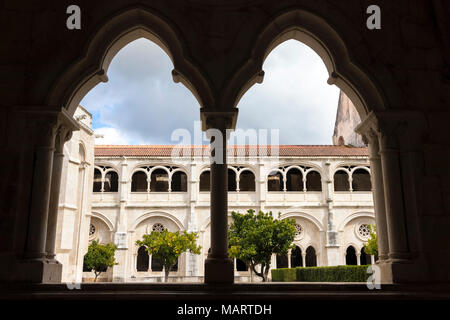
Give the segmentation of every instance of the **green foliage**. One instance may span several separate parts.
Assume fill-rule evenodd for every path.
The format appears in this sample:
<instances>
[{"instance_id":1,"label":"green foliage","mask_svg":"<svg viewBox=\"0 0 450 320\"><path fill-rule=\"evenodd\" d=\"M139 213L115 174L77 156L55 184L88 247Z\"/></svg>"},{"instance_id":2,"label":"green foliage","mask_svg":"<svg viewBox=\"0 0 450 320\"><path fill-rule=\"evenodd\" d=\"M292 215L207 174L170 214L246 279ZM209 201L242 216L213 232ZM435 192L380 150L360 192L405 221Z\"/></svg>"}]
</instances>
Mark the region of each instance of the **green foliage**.
<instances>
[{"instance_id":1,"label":"green foliage","mask_svg":"<svg viewBox=\"0 0 450 320\"><path fill-rule=\"evenodd\" d=\"M231 257L240 259L248 264L255 274L263 278L263 281L267 281L267 277L270 266L272 254L287 254L288 250L293 248L293 242L295 234L295 221L292 219L273 219L272 212L266 213L261 211L257 214L253 213L256 211L249 209L245 215L237 212L232 212L233 223L231 225L228 232L229 240L229 253ZM258 272L254 267L258 265L262 266Z\"/></svg>"},{"instance_id":2,"label":"green foliage","mask_svg":"<svg viewBox=\"0 0 450 320\"><path fill-rule=\"evenodd\" d=\"M271 270L272 277L272 281L280 281L289 282L296 281L297 277L296 270L295 268L281 268L279 269L275 269Z\"/></svg>"},{"instance_id":3,"label":"green foliage","mask_svg":"<svg viewBox=\"0 0 450 320\"><path fill-rule=\"evenodd\" d=\"M314 282L366 282L368 276L367 271L368 265L359 266L347 265L342 266L318 267L305 267L272 269L272 281L291 281Z\"/></svg>"},{"instance_id":4,"label":"green foliage","mask_svg":"<svg viewBox=\"0 0 450 320\"><path fill-rule=\"evenodd\" d=\"M188 251L194 254L200 254L201 247L196 245L196 241L198 237L198 233L189 233L185 231L182 233L178 232L171 232L166 229L160 232L158 231L153 231L149 234L144 234L142 240L137 240L135 245L141 246L145 246L148 253L162 262L166 276L165 279L167 281L169 272L173 265L175 265L180 255L184 252Z\"/></svg>"},{"instance_id":5,"label":"green foliage","mask_svg":"<svg viewBox=\"0 0 450 320\"><path fill-rule=\"evenodd\" d=\"M108 267L111 267L118 264L115 260L115 251L118 247L114 244L110 243L104 245L99 243L98 241L94 240L89 244L88 251L84 257L84 267L90 270L94 271L95 276L94 283L100 273L106 271Z\"/></svg>"},{"instance_id":6,"label":"green foliage","mask_svg":"<svg viewBox=\"0 0 450 320\"><path fill-rule=\"evenodd\" d=\"M366 254L371 255L377 256L378 254L378 246L376 230L376 226L374 225L369 225L370 235L370 236L367 243L365 244L364 245L364 250Z\"/></svg>"}]
</instances>

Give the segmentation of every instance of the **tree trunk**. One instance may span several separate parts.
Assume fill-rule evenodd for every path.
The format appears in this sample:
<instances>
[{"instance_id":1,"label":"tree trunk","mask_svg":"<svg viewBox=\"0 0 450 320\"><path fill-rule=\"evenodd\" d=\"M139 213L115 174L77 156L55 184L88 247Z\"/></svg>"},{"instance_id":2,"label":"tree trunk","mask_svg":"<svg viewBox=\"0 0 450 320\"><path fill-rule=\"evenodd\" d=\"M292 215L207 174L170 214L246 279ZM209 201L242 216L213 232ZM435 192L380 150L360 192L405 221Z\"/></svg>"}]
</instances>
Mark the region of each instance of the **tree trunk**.
<instances>
[{"instance_id":1,"label":"tree trunk","mask_svg":"<svg viewBox=\"0 0 450 320\"><path fill-rule=\"evenodd\" d=\"M270 264L266 264L265 267L265 272L264 270L265 276L265 282L268 282L269 281L268 276L269 271L270 267Z\"/></svg>"},{"instance_id":2,"label":"tree trunk","mask_svg":"<svg viewBox=\"0 0 450 320\"><path fill-rule=\"evenodd\" d=\"M164 270L165 276L164 282L168 282L169 273L170 271L172 266L164 266Z\"/></svg>"},{"instance_id":3,"label":"tree trunk","mask_svg":"<svg viewBox=\"0 0 450 320\"><path fill-rule=\"evenodd\" d=\"M252 262L251 264L251 268L255 274L263 279L264 282L264 276L262 272L257 272L255 267L256 267ZM262 271L262 266L261 269Z\"/></svg>"},{"instance_id":4,"label":"tree trunk","mask_svg":"<svg viewBox=\"0 0 450 320\"><path fill-rule=\"evenodd\" d=\"M261 272L263 280L263 282L267 282L267 266L264 264L262 264L261 267Z\"/></svg>"},{"instance_id":5,"label":"tree trunk","mask_svg":"<svg viewBox=\"0 0 450 320\"><path fill-rule=\"evenodd\" d=\"M94 280L94 284L96 282L97 278L100 273L94 272L95 276Z\"/></svg>"}]
</instances>

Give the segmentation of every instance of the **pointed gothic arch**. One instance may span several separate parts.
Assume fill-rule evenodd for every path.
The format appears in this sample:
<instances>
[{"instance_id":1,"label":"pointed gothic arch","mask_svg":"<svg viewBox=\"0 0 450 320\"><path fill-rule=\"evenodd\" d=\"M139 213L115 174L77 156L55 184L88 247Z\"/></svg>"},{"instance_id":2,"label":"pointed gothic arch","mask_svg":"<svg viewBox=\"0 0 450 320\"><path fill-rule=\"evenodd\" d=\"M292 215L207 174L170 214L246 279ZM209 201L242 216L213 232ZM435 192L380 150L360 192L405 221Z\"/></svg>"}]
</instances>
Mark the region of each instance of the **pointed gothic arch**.
<instances>
[{"instance_id":1,"label":"pointed gothic arch","mask_svg":"<svg viewBox=\"0 0 450 320\"><path fill-rule=\"evenodd\" d=\"M54 84L45 100L49 105L62 106L72 115L82 99L89 91L99 83L108 81L107 72L110 64L115 55L124 47L131 42L140 38L145 38L157 44L170 58L174 66L172 74L175 83L181 82L191 91L199 103L201 107L214 104L213 94L209 84L200 68L196 66L185 50L185 41L174 26L169 23L165 18L147 8L139 6L129 8L110 16L97 30L87 45L84 56L67 68Z\"/></svg>"}]
</instances>

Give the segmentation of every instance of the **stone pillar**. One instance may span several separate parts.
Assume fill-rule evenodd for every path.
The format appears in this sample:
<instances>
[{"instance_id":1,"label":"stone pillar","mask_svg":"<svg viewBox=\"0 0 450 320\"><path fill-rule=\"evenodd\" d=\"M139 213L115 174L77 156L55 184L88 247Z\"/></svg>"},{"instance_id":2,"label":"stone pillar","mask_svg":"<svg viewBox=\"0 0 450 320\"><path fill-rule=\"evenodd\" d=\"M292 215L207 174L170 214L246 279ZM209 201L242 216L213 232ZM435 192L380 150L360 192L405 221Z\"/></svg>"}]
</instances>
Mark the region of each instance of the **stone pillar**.
<instances>
[{"instance_id":1,"label":"stone pillar","mask_svg":"<svg viewBox=\"0 0 450 320\"><path fill-rule=\"evenodd\" d=\"M302 266L305 267L306 267L306 253L303 253L302 251Z\"/></svg>"},{"instance_id":2,"label":"stone pillar","mask_svg":"<svg viewBox=\"0 0 450 320\"><path fill-rule=\"evenodd\" d=\"M379 144L378 139L375 133L372 131L363 137L368 140L371 171L372 189L376 222L376 229L378 244L378 256L380 261L388 260L389 246L389 242L387 230L386 214L384 192L383 178L381 160L379 153Z\"/></svg>"},{"instance_id":3,"label":"stone pillar","mask_svg":"<svg viewBox=\"0 0 450 320\"><path fill-rule=\"evenodd\" d=\"M120 179L120 186L119 191L120 195L119 202L119 209L118 220L116 226L116 231L114 234L114 242L117 247L115 254L116 261L121 261L121 263L113 267L112 272L113 282L125 282L127 278L128 246L127 222L127 218L125 214L126 209L125 208L127 202L129 186L127 176L128 178L128 165L126 157L123 157L121 164Z\"/></svg>"},{"instance_id":4,"label":"stone pillar","mask_svg":"<svg viewBox=\"0 0 450 320\"><path fill-rule=\"evenodd\" d=\"M324 168L325 177L324 178L325 184L322 189L324 193L324 197L327 205L327 221L326 240L326 244L327 266L334 266L339 265L339 254L338 234L334 220L333 197L333 188L330 169L330 162L326 160Z\"/></svg>"},{"instance_id":5,"label":"stone pillar","mask_svg":"<svg viewBox=\"0 0 450 320\"><path fill-rule=\"evenodd\" d=\"M29 110L24 110L24 117L27 124L27 128L29 135L29 143L33 145L33 153L34 159L33 176L31 188L31 202L28 217L28 227L24 251L22 259L18 262L17 269L18 281L38 283L57 283L61 281L62 269L60 264L50 263L46 257L46 242L52 179L53 162L55 147L55 141L57 130L62 121L69 116L64 112L27 109ZM59 188L54 196L59 197ZM56 223L52 223L52 228L56 228Z\"/></svg>"},{"instance_id":6,"label":"stone pillar","mask_svg":"<svg viewBox=\"0 0 450 320\"><path fill-rule=\"evenodd\" d=\"M407 150L415 150L420 143L422 138L421 133L425 122L421 113L406 111L371 112L355 130L364 135L368 141L371 155L372 177L374 188L374 201L376 213L379 250L381 256L378 262L381 273L381 283L402 283L420 281L425 278L426 269L421 265L417 254L413 253L412 246L417 237L412 233L408 234L411 228L415 228L417 222L406 209L412 201L417 201L414 191L418 183L415 179L404 179L418 173L407 169L413 158ZM385 216L382 214L385 209Z\"/></svg>"},{"instance_id":7,"label":"stone pillar","mask_svg":"<svg viewBox=\"0 0 450 320\"><path fill-rule=\"evenodd\" d=\"M203 127L211 141L211 164L210 168L211 180L211 197L210 195L211 221L210 227L211 233L211 250L205 262L205 283L233 283L234 279L233 261L228 256L228 239L227 235L228 221L228 197L227 184L228 180L227 165L227 142L229 129L234 128L237 113L237 109L235 112L211 112L201 111Z\"/></svg>"},{"instance_id":8,"label":"stone pillar","mask_svg":"<svg viewBox=\"0 0 450 320\"><path fill-rule=\"evenodd\" d=\"M389 259L393 262L401 262L410 257L409 253L408 242L405 226L402 189L401 169L399 165L399 151L393 147L393 136L383 131L380 136L380 153L381 157L383 181L385 194L385 205L387 226L389 249Z\"/></svg>"},{"instance_id":9,"label":"stone pillar","mask_svg":"<svg viewBox=\"0 0 450 320\"><path fill-rule=\"evenodd\" d=\"M49 209L46 240L46 257L51 260L55 260L55 250L56 244L55 244L57 228L58 209L59 203L59 194L61 183L61 176L64 157L63 149L66 141L70 140L73 130L77 130L76 124L72 122L72 126L61 124L58 128L56 135L55 146L55 151L53 159L53 163ZM56 260L55 263L59 263Z\"/></svg>"}]
</instances>

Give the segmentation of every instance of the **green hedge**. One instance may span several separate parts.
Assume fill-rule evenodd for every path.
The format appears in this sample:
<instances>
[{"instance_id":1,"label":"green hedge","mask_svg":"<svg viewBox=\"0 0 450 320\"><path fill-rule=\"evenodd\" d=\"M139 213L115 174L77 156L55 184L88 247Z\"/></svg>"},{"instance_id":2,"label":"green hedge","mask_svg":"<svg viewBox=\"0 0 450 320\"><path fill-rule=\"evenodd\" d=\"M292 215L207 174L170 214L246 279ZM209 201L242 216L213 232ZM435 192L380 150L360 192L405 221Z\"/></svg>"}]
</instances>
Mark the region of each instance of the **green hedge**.
<instances>
[{"instance_id":1,"label":"green hedge","mask_svg":"<svg viewBox=\"0 0 450 320\"><path fill-rule=\"evenodd\" d=\"M314 282L365 282L369 276L367 273L367 265L360 266L346 265L344 266L318 267L304 267L275 269L271 270L272 274L272 281L285 281L283 282L291 281Z\"/></svg>"},{"instance_id":2,"label":"green hedge","mask_svg":"<svg viewBox=\"0 0 450 320\"><path fill-rule=\"evenodd\" d=\"M271 270L272 277L272 281L286 281L284 282L292 281L296 281L296 269L294 268L281 268L279 269L275 269Z\"/></svg>"}]
</instances>

